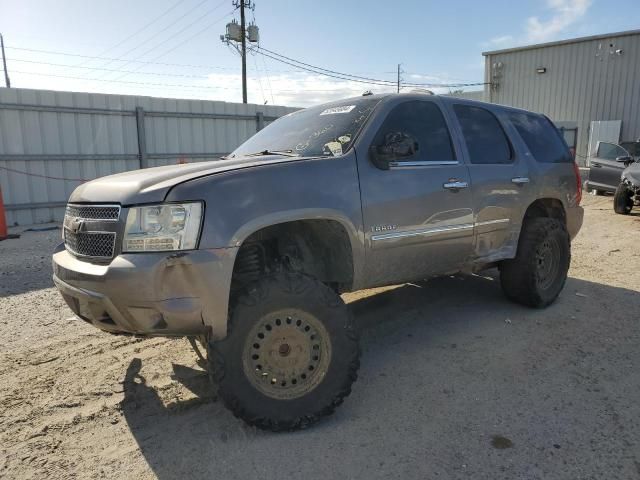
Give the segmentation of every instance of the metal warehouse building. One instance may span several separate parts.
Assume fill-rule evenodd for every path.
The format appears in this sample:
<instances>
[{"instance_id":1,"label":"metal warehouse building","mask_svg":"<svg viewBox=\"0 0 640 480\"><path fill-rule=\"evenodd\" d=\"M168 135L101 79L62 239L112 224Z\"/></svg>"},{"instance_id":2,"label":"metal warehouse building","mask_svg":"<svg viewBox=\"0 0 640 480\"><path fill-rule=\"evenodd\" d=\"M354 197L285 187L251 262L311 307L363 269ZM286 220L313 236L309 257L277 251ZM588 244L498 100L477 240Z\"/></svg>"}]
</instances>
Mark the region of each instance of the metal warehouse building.
<instances>
[{"instance_id":1,"label":"metal warehouse building","mask_svg":"<svg viewBox=\"0 0 640 480\"><path fill-rule=\"evenodd\" d=\"M576 147L578 161L583 165L590 152L594 152L597 141L620 142L640 139L640 30L635 30L501 50L485 52L485 100L494 103L509 105L547 114L559 127L565 128L565 137L570 146Z\"/></svg>"}]
</instances>

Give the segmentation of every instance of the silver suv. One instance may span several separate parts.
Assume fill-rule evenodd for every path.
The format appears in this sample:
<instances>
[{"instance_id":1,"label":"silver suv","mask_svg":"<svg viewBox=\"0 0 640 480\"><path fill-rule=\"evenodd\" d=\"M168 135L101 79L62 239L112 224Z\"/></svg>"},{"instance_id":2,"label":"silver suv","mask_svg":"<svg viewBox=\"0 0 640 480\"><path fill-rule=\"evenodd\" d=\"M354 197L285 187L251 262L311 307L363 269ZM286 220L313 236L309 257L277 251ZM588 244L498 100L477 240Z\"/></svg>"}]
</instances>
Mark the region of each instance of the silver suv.
<instances>
[{"instance_id":1,"label":"silver suv","mask_svg":"<svg viewBox=\"0 0 640 480\"><path fill-rule=\"evenodd\" d=\"M498 266L503 290L509 299L534 308L544 307L555 301L565 282L570 261L570 242L582 225L580 174L562 137L549 120L542 115L496 105L422 94L362 96L299 111L275 121L222 160L139 170L101 178L81 185L71 195L64 223L64 242L53 255L54 281L72 310L83 320L107 332L189 337L200 340L207 348L210 374L225 404L247 423L275 431L302 428L331 413L349 393L359 367L359 347L350 312L339 293L460 272L474 272Z\"/></svg>"}]
</instances>

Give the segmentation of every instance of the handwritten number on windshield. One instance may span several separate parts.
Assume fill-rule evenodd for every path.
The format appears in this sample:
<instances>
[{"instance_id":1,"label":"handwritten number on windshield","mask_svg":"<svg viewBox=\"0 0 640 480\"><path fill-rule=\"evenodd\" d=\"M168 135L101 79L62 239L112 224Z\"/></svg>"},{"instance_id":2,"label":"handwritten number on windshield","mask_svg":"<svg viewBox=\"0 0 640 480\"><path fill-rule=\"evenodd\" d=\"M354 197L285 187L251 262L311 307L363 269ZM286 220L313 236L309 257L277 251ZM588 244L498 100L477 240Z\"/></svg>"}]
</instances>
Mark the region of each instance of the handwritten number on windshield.
<instances>
[{"instance_id":1,"label":"handwritten number on windshield","mask_svg":"<svg viewBox=\"0 0 640 480\"><path fill-rule=\"evenodd\" d=\"M298 143L295 148L296 151L302 151L307 149L310 145L312 140L316 139L330 130L335 127L333 124L329 124L311 133L304 142Z\"/></svg>"}]
</instances>

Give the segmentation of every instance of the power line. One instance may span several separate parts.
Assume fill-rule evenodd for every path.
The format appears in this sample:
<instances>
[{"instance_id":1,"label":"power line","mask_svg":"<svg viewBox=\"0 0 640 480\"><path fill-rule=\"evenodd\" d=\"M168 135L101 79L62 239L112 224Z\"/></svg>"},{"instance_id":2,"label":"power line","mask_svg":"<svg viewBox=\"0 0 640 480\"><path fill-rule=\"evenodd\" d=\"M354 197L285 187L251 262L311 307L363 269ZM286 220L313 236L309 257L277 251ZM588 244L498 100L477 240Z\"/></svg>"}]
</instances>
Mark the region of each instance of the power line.
<instances>
[{"instance_id":1,"label":"power line","mask_svg":"<svg viewBox=\"0 0 640 480\"><path fill-rule=\"evenodd\" d=\"M57 55L75 57L92 59L113 60L121 60L120 58L78 54L58 51L37 49L17 47L12 47L6 46L7 49L24 51ZM221 68L208 65L188 64L155 62L138 60L131 60L132 63L149 64L168 66L172 66L196 68Z\"/></svg>"},{"instance_id":2,"label":"power line","mask_svg":"<svg viewBox=\"0 0 640 480\"><path fill-rule=\"evenodd\" d=\"M267 101L264 94L264 89L263 89L261 76L255 56L253 56L253 59L256 73L258 77L259 85L264 104L268 103L267 102Z\"/></svg>"},{"instance_id":3,"label":"power line","mask_svg":"<svg viewBox=\"0 0 640 480\"><path fill-rule=\"evenodd\" d=\"M85 82L91 82L95 81L111 83L119 83L136 85L191 89L210 90L216 90L220 89L225 90L237 90L241 87L230 87L198 85L174 84L169 84L153 82L147 82L107 79L89 79L82 77L55 74L40 72L30 72L13 70L14 73L29 75L42 76L61 78L76 80L81 80ZM305 89L305 91L314 92L335 92L335 89ZM299 93L301 90L281 89L277 91L284 92Z\"/></svg>"},{"instance_id":4,"label":"power line","mask_svg":"<svg viewBox=\"0 0 640 480\"><path fill-rule=\"evenodd\" d=\"M75 57L92 59L111 60L121 60L114 57L107 57L87 55L47 50L14 47L6 46L7 49L41 53L55 55ZM131 63L136 63L146 65L155 65L177 67L182 67L204 69L211 69L234 70L236 68L228 67L223 67L211 65L197 64L193 64L171 63L150 61L136 60L130 60ZM39 62L45 64L47 62ZM291 71L283 71L286 72L293 72ZM66 66L73 66L71 65L65 65Z\"/></svg>"},{"instance_id":5,"label":"power line","mask_svg":"<svg viewBox=\"0 0 640 480\"><path fill-rule=\"evenodd\" d=\"M115 60L110 61L102 66L107 66L115 61L126 61L122 66L129 64L125 57L129 54L145 45L155 38L162 34L168 29L174 26L178 22L198 8L208 0L201 0L201 1L182 15L176 19L171 23L158 31L154 34L120 56ZM148 52L145 52L146 53L135 58L140 58ZM203 17L199 17L197 21L201 19ZM166 40L162 43L160 45L166 42ZM172 39L170 37L168 40ZM191 24L187 25L190 26Z\"/></svg>"},{"instance_id":6,"label":"power line","mask_svg":"<svg viewBox=\"0 0 640 480\"><path fill-rule=\"evenodd\" d=\"M97 55L90 55L66 52L55 50L38 49L19 47L5 46L6 49L51 55L56 55L68 57L83 58L89 59L106 60L122 61L122 58L112 57L108 57ZM236 70L235 68L229 67L222 67L213 65L197 64L174 63L168 62L161 62L145 60L127 60L128 62L146 65L153 65L190 68L207 69ZM295 70L270 70L279 73L291 73L303 71L299 67L295 67ZM394 71L392 72L383 72L386 73L397 73Z\"/></svg>"},{"instance_id":7,"label":"power line","mask_svg":"<svg viewBox=\"0 0 640 480\"><path fill-rule=\"evenodd\" d=\"M292 58L278 53L260 46L255 48L262 50L278 57L280 57L292 62L317 70L322 71L333 74L348 77L352 77L361 80L366 80L378 83L379 82L388 83L392 85L395 83L392 81L376 79L344 73L312 65Z\"/></svg>"},{"instance_id":8,"label":"power line","mask_svg":"<svg viewBox=\"0 0 640 480\"><path fill-rule=\"evenodd\" d=\"M161 14L146 24L141 28L138 29L128 36L119 42L106 49L101 52L98 56L104 55L116 49L137 35L141 33L179 6L185 0L179 0ZM84 65L90 61L88 59L75 66L80 66Z\"/></svg>"},{"instance_id":9,"label":"power line","mask_svg":"<svg viewBox=\"0 0 640 480\"><path fill-rule=\"evenodd\" d=\"M191 88L208 89L219 89L234 90L237 88L223 87L215 87L179 84L170 84L151 82L130 81L124 80L90 78L66 75L38 72L28 72L15 70L14 72L16 73L29 75L44 76L69 79L80 80L87 82L92 82L97 81L101 82L130 84L141 85L151 85L169 87Z\"/></svg>"},{"instance_id":10,"label":"power line","mask_svg":"<svg viewBox=\"0 0 640 480\"><path fill-rule=\"evenodd\" d=\"M360 83L369 84L373 84L381 86L391 86L386 83L381 83L369 81L365 81L357 79L352 79L345 77L332 74L297 65L291 62L279 58L266 53L257 48L250 49L266 57L294 67L302 70L317 74L342 80L350 81Z\"/></svg>"},{"instance_id":11,"label":"power line","mask_svg":"<svg viewBox=\"0 0 640 480\"><path fill-rule=\"evenodd\" d=\"M271 96L272 101L272 105L276 103L274 99L272 86L271 84L270 73L267 67L265 58L264 57L260 57L263 63L264 69L267 76L267 80Z\"/></svg>"},{"instance_id":12,"label":"power line","mask_svg":"<svg viewBox=\"0 0 640 480\"><path fill-rule=\"evenodd\" d=\"M155 57L151 61L153 62L172 52L187 42L196 37L204 32L209 30L212 26L227 18L234 10L227 13L223 16L219 18L207 25L202 29L198 31L192 35L188 37L168 50ZM129 74L127 73L116 78L115 81ZM133 71L135 72L139 71L139 70L144 67L142 65Z\"/></svg>"},{"instance_id":13,"label":"power line","mask_svg":"<svg viewBox=\"0 0 640 480\"><path fill-rule=\"evenodd\" d=\"M171 41L173 41L175 37L181 34L214 12L225 4L226 0L224 1L215 6L215 7L186 25L166 39L146 50L141 54L134 57L132 60L137 60L143 58L148 54ZM125 58L127 54L140 47L139 45L122 56L123 60L127 60L120 66L123 67L130 64L130 61ZM203 0L187 13L189 13L207 1L208 0ZM185 16L181 16L176 22L183 18Z\"/></svg>"},{"instance_id":14,"label":"power line","mask_svg":"<svg viewBox=\"0 0 640 480\"><path fill-rule=\"evenodd\" d=\"M144 75L164 76L175 77L189 78L204 79L208 79L209 77L205 75L197 75L173 73L151 72L138 72L131 70L114 69L99 67L95 67L75 65L64 64L48 62L44 62L29 60L11 58L11 61L16 62L60 67L75 68L96 71L122 73L138 73ZM88 80L93 80L93 78L85 78Z\"/></svg>"},{"instance_id":15,"label":"power line","mask_svg":"<svg viewBox=\"0 0 640 480\"><path fill-rule=\"evenodd\" d=\"M372 84L382 86L396 86L396 82L388 80L378 79L350 74L320 67L288 57L260 46L252 48L254 51L273 59L297 68L315 73L345 80L353 81L361 83ZM457 83L448 84L440 83L415 83L403 83L404 86L419 87L451 87L474 86L485 85L487 82Z\"/></svg>"}]
</instances>

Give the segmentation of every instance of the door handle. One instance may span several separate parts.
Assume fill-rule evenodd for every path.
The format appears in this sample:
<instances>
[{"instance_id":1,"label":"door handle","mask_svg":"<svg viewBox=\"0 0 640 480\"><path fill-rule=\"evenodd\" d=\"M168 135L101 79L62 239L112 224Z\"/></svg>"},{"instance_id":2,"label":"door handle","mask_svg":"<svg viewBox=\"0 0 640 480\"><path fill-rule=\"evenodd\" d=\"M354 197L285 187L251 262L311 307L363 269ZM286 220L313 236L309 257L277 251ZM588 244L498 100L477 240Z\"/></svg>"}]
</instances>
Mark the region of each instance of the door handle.
<instances>
[{"instance_id":1,"label":"door handle","mask_svg":"<svg viewBox=\"0 0 640 480\"><path fill-rule=\"evenodd\" d=\"M530 182L530 179L527 177L515 177L511 179L511 182L517 185L521 185L526 184Z\"/></svg>"},{"instance_id":2,"label":"door handle","mask_svg":"<svg viewBox=\"0 0 640 480\"><path fill-rule=\"evenodd\" d=\"M458 179L453 178L448 181L448 182L443 184L443 188L446 189L454 191L468 187L468 182L458 180Z\"/></svg>"}]
</instances>

